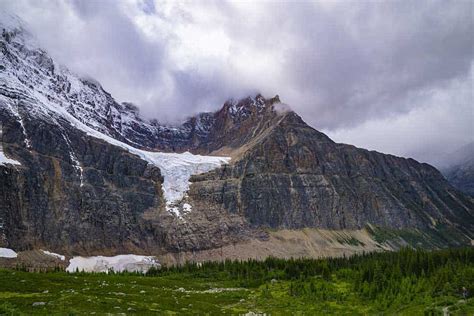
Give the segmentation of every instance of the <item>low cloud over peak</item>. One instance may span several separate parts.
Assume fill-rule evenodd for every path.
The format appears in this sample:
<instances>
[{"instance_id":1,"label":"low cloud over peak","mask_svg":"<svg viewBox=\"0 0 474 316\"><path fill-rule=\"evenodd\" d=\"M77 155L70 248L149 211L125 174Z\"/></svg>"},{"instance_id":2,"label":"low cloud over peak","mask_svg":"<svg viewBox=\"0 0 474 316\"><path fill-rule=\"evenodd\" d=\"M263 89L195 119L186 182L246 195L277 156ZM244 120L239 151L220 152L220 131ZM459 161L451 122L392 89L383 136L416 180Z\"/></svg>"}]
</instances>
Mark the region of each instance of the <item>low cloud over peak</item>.
<instances>
[{"instance_id":1,"label":"low cloud over peak","mask_svg":"<svg viewBox=\"0 0 474 316\"><path fill-rule=\"evenodd\" d=\"M1 2L0 7L18 15L28 23L39 40L54 58L78 73L94 77L120 101L129 101L137 104L144 115L164 121L175 121L201 111L215 110L227 100L261 92L265 97L277 94L310 124L325 131L336 140L400 155L410 156L427 161L444 150L450 152L474 139L472 83L473 43L473 14L471 1L322 2L260 2L254 3L211 1L181 3L149 0L99 1L60 0L44 2L26 1Z\"/></svg>"}]
</instances>

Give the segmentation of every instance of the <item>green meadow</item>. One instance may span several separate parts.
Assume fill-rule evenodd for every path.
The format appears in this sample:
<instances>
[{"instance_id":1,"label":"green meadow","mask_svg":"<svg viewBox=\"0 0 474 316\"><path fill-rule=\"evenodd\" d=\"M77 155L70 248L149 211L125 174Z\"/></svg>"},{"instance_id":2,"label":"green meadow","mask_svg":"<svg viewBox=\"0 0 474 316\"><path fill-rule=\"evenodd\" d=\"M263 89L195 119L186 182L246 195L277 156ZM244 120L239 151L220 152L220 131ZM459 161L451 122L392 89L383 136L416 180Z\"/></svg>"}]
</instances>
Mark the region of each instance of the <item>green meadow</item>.
<instances>
[{"instance_id":1,"label":"green meadow","mask_svg":"<svg viewBox=\"0 0 474 316\"><path fill-rule=\"evenodd\" d=\"M153 269L144 275L132 273L115 273L103 274L54 272L36 273L24 271L20 268L13 270L0 270L0 315L145 315L149 314L170 315L220 315L225 314L240 315L249 313L273 315L325 315L329 314L346 315L442 315L446 313L453 315L474 315L474 302L472 296L474 289L474 248L433 251L403 249L397 252L372 253L343 258L317 259L292 259L288 260L269 258L264 261L233 261L204 263L200 265L188 264L178 267L164 267L158 270ZM463 287L468 289L467 298L463 298Z\"/></svg>"}]
</instances>

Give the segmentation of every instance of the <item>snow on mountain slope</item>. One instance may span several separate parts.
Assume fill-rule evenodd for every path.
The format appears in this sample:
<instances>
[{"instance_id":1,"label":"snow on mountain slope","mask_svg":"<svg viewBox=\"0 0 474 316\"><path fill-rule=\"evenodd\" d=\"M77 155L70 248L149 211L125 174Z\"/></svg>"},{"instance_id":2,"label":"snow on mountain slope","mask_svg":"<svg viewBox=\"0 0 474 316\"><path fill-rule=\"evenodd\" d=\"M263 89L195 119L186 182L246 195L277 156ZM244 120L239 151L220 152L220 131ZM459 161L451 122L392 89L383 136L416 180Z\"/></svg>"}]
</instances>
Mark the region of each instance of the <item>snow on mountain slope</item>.
<instances>
[{"instance_id":1,"label":"snow on mountain slope","mask_svg":"<svg viewBox=\"0 0 474 316\"><path fill-rule=\"evenodd\" d=\"M6 157L6 156L3 151L3 147L1 143L2 135L2 127L0 124L0 165L12 164L13 165L20 165L20 162L17 161L13 159Z\"/></svg>"},{"instance_id":2,"label":"snow on mountain slope","mask_svg":"<svg viewBox=\"0 0 474 316\"><path fill-rule=\"evenodd\" d=\"M62 261L65 261L66 259L67 258L63 255L52 252L45 250L41 250L44 254L49 256L52 257L59 259Z\"/></svg>"},{"instance_id":3,"label":"snow on mountain slope","mask_svg":"<svg viewBox=\"0 0 474 316\"><path fill-rule=\"evenodd\" d=\"M0 151L0 165L10 164L15 165L19 165L21 164L17 161L9 158L4 155L3 151Z\"/></svg>"},{"instance_id":4,"label":"snow on mountain slope","mask_svg":"<svg viewBox=\"0 0 474 316\"><path fill-rule=\"evenodd\" d=\"M94 79L77 75L57 63L43 50L39 46L36 41L28 32L24 23L15 17L5 18L0 14L0 29L2 33L0 46L2 50L0 57L0 94L9 95L21 95L27 97L30 91L37 93L65 108L67 112L86 125L104 134L141 149L162 149L168 151L185 151L194 145L204 142L216 125L216 113L200 113L177 126L164 125L155 120L148 120L141 118L137 107L130 103L119 103ZM263 113L265 106L265 100L261 95L251 98L247 98L242 102L236 100L229 102L230 108L228 114L232 121L238 124L248 118L255 108L258 113ZM18 118L21 124L21 114Z\"/></svg>"},{"instance_id":5,"label":"snow on mountain slope","mask_svg":"<svg viewBox=\"0 0 474 316\"><path fill-rule=\"evenodd\" d=\"M15 258L17 257L17 253L11 249L7 248L0 248L0 258Z\"/></svg>"},{"instance_id":6,"label":"snow on mountain slope","mask_svg":"<svg viewBox=\"0 0 474 316\"><path fill-rule=\"evenodd\" d=\"M127 150L131 153L135 154L152 164L159 167L164 178L163 187L162 187L166 201L166 206L168 211L182 218L182 214L178 205L181 200L185 197L185 193L189 188L189 179L192 175L207 172L229 162L231 158L227 157L209 156L195 155L188 152L184 153L174 153L152 152L139 149L124 143L91 128L78 120L64 109L53 102L44 98L42 94L36 94L37 101L49 110L49 112L66 119L72 125L78 129L83 131L89 135L103 140ZM181 208L184 212L192 210L188 203Z\"/></svg>"},{"instance_id":7,"label":"snow on mountain slope","mask_svg":"<svg viewBox=\"0 0 474 316\"><path fill-rule=\"evenodd\" d=\"M144 120L140 117L136 108L130 104L120 104L94 79L76 75L63 66L58 64L41 48L34 38L27 30L25 24L17 17L3 14L0 17L1 42L2 54L0 54L0 93L8 95L18 94L26 96L30 90L42 95L49 100L54 101L83 123L90 127L107 135L142 148L151 148L156 135L169 133L186 135L190 131L185 128L174 129ZM136 142L143 139L143 143Z\"/></svg>"},{"instance_id":8,"label":"snow on mountain slope","mask_svg":"<svg viewBox=\"0 0 474 316\"><path fill-rule=\"evenodd\" d=\"M70 260L70 264L66 269L66 271L71 272L81 271L88 272L103 272L108 273L111 269L115 272L129 271L130 272L140 272L145 273L152 267L161 267L154 256L149 256L129 255L119 255L111 257L100 256L90 257L75 257Z\"/></svg>"},{"instance_id":9,"label":"snow on mountain slope","mask_svg":"<svg viewBox=\"0 0 474 316\"><path fill-rule=\"evenodd\" d=\"M189 212L191 208L190 204L179 205L189 187L189 179L191 175L206 172L229 162L230 158L194 155L188 152L182 154L145 151L137 148L146 148L146 145L136 143L126 137L126 131L133 128L134 132L152 133L153 129L169 130L175 133L186 133L189 127L185 126L180 130L148 123L138 117L138 111L130 104L119 105L95 80L80 78L65 68L56 64L47 54L36 45L16 17L0 21L3 30L1 44L4 49L0 57L0 106L4 105L14 118L23 126L22 112L27 112L29 116L51 121L62 130L61 120L65 120L74 127L90 135L125 149L160 168L164 178L163 189L167 210L181 218L182 212ZM70 159L82 180L82 167L70 145ZM0 163L19 163L14 160L6 158L0 150ZM26 148L30 147L28 136L24 133ZM62 133L66 143L70 144L65 133Z\"/></svg>"},{"instance_id":10,"label":"snow on mountain slope","mask_svg":"<svg viewBox=\"0 0 474 316\"><path fill-rule=\"evenodd\" d=\"M191 175L207 172L222 165L230 161L230 157L223 157L194 155L188 152L184 153L174 153L152 152L139 149L115 139L96 130L86 125L73 116L63 107L53 99L48 99L41 92L35 91L31 98L36 101L35 103L43 108L38 107L37 110L42 112L51 119L56 120L61 117L76 128L83 131L89 135L106 141L112 144L123 148L160 168L164 178L163 187L167 210L182 218L182 214L178 205L185 195L185 193L189 188L189 179ZM188 203L180 208L185 212L192 210ZM81 168L72 151L71 154L71 160L76 163L78 168ZM15 161L5 157L5 162L11 163L15 163ZM0 99L5 99L1 95ZM58 127L61 124L57 123Z\"/></svg>"}]
</instances>

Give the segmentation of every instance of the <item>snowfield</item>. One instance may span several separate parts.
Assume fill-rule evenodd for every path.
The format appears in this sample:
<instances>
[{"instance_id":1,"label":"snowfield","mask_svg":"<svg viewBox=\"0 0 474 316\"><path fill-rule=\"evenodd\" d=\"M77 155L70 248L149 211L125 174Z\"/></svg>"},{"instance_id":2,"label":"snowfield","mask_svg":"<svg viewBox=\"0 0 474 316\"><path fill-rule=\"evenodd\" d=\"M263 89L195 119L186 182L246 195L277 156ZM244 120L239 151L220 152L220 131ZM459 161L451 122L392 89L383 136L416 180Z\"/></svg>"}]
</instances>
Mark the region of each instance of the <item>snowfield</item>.
<instances>
[{"instance_id":1,"label":"snowfield","mask_svg":"<svg viewBox=\"0 0 474 316\"><path fill-rule=\"evenodd\" d=\"M192 175L206 172L219 167L223 164L229 163L230 157L222 157L194 155L188 152L180 154L174 153L145 152L144 159L149 161L159 167L164 178L162 187L166 201L166 209L180 218L186 213L192 211L192 207L189 203L184 203L181 211L177 204L185 197L185 193L189 190L189 180Z\"/></svg>"},{"instance_id":2,"label":"snowfield","mask_svg":"<svg viewBox=\"0 0 474 316\"><path fill-rule=\"evenodd\" d=\"M0 147L0 165L12 164L13 165L20 165L20 162L17 161L13 159L11 159L5 156L3 152Z\"/></svg>"},{"instance_id":3,"label":"snowfield","mask_svg":"<svg viewBox=\"0 0 474 316\"><path fill-rule=\"evenodd\" d=\"M231 157L226 157L195 155L188 152L182 153L176 153L154 152L142 150L129 145L97 131L86 125L73 116L58 104L49 100L37 91L34 96L43 106L47 113L56 115L49 117L59 125L59 124L54 116L64 118L73 126L81 130L90 136L101 139L113 145L118 146L136 155L159 168L164 179L162 186L164 197L166 201L166 210L180 218L186 213L191 211L192 207L190 204L186 203L180 206L178 205L182 200L189 189L189 180L192 175L208 172L230 162ZM18 161L6 157L0 149L0 164L10 164L21 165ZM82 185L82 168L74 153L71 148L70 154L80 175ZM8 100L1 95L0 98L8 102Z\"/></svg>"},{"instance_id":4,"label":"snowfield","mask_svg":"<svg viewBox=\"0 0 474 316\"><path fill-rule=\"evenodd\" d=\"M67 260L66 259L64 255L62 255L55 253L44 250L41 250L44 254L49 256L57 258L63 261Z\"/></svg>"},{"instance_id":5,"label":"snowfield","mask_svg":"<svg viewBox=\"0 0 474 316\"><path fill-rule=\"evenodd\" d=\"M66 270L66 271L71 272L81 271L88 272L103 272L107 273L112 270L116 272L128 271L131 272L140 272L145 273L152 267L160 268L160 266L155 257L151 256L130 255L119 255L111 257L100 256L88 257L75 257L70 259L70 263Z\"/></svg>"},{"instance_id":6,"label":"snowfield","mask_svg":"<svg viewBox=\"0 0 474 316\"><path fill-rule=\"evenodd\" d=\"M186 203L180 208L178 205L185 196L185 194L189 189L189 180L192 175L208 172L230 162L231 157L205 156L192 154L188 152L182 153L175 153L153 152L142 150L129 145L97 131L82 123L63 108L49 102L41 96L36 96L44 103L49 104L49 109L59 114L64 117L75 127L85 132L89 135L103 140L109 143L120 147L158 167L164 179L162 188L166 202L166 207L167 211L182 219L182 215L192 210L192 206Z\"/></svg>"},{"instance_id":7,"label":"snowfield","mask_svg":"<svg viewBox=\"0 0 474 316\"><path fill-rule=\"evenodd\" d=\"M138 156L148 162L160 168L164 181L162 187L166 204L166 210L182 219L183 214L191 211L192 206L186 203L181 206L178 205L184 197L189 188L189 179L192 175L207 172L229 162L231 157L204 156L192 154L188 152L182 153L175 153L153 152L142 150L129 145L104 134L86 125L72 115L63 107L52 100L45 97L42 92L35 90L33 98L44 107L37 107L33 109L41 115L47 116L59 125L58 118L66 119L71 125L80 130L93 137L101 139L113 145L118 146ZM82 168L71 147L70 154L80 176L82 185ZM18 161L6 157L0 149L0 164L10 163L20 165ZM9 100L0 94L0 100L5 101L8 105ZM9 109L13 112L12 108Z\"/></svg>"},{"instance_id":8,"label":"snowfield","mask_svg":"<svg viewBox=\"0 0 474 316\"><path fill-rule=\"evenodd\" d=\"M187 203L180 205L180 203L189 189L189 178L193 175L210 171L230 162L231 157L226 157L195 155L188 152L179 153L152 152L139 149L108 136L86 125L69 113L65 108L53 101L45 97L41 91L34 91L33 98L44 107L36 107L33 111L38 111L40 115L46 115L59 126L58 118L62 118L66 120L74 127L93 137L103 140L111 144L122 148L150 163L158 167L164 178L162 188L166 202L166 210L181 219L184 214L192 211L192 206ZM71 148L70 153L72 160L75 164L81 178L82 185L82 168ZM20 163L4 156L0 150L0 165L2 162L2 156L5 163L20 164ZM0 94L0 99L9 102L9 100Z\"/></svg>"},{"instance_id":9,"label":"snowfield","mask_svg":"<svg viewBox=\"0 0 474 316\"><path fill-rule=\"evenodd\" d=\"M17 253L11 249L7 248L0 248L0 257L5 258L15 258L17 257Z\"/></svg>"}]
</instances>

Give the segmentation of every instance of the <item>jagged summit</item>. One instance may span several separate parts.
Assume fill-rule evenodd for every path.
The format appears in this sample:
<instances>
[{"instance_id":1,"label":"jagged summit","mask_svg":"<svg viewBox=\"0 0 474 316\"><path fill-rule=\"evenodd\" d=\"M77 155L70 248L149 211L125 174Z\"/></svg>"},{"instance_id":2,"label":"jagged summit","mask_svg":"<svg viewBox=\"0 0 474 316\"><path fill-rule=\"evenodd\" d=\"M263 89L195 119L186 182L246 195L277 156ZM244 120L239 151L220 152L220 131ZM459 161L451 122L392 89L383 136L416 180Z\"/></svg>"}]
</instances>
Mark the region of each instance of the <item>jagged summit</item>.
<instances>
[{"instance_id":1,"label":"jagged summit","mask_svg":"<svg viewBox=\"0 0 474 316\"><path fill-rule=\"evenodd\" d=\"M3 32L1 42L4 52L1 57L0 66L4 70L0 76L0 88L5 95L19 94L27 96L32 100L40 101L45 99L57 109L64 110L88 126L106 135L120 140L138 148L154 150L176 151L180 152L188 150L203 153L208 150L200 148L200 143L209 142L207 138L224 111L229 110L229 117L236 121L243 121L251 114L253 106L259 112L267 102L260 94L255 97L248 97L238 101L230 101L225 104L222 109L213 113L202 113L188 119L182 124L178 126L171 126L160 124L157 120L149 121L142 118L137 107L129 103L119 103L94 79L81 77L76 75L61 65L57 65L45 51L35 46L27 45L28 40L23 38L24 30L21 26L21 22L13 23L6 24L10 27L15 26ZM35 107L31 109L39 115L50 116L49 109L42 107Z\"/></svg>"},{"instance_id":2,"label":"jagged summit","mask_svg":"<svg viewBox=\"0 0 474 316\"><path fill-rule=\"evenodd\" d=\"M237 100L231 99L226 102L225 103L221 110L228 112L231 116L236 116L240 114L245 116L250 112L254 111L260 113L270 106L280 101L278 96L270 99L265 99L265 97L259 93L253 97L251 96Z\"/></svg>"}]
</instances>

